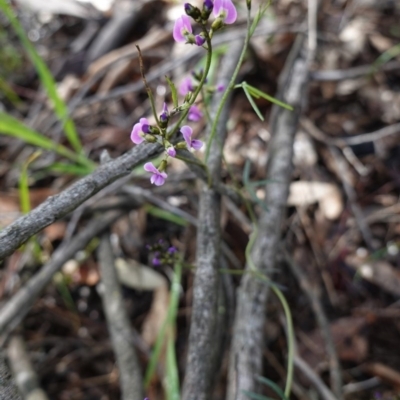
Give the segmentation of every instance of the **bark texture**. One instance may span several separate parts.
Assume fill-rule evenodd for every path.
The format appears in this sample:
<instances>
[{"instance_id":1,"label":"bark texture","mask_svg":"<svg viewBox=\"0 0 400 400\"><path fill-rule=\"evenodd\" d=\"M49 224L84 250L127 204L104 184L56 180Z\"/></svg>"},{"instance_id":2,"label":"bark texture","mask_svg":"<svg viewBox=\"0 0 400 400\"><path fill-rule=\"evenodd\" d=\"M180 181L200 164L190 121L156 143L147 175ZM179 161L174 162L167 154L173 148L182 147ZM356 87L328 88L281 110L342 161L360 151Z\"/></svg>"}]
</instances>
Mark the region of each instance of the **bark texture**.
<instances>
[{"instance_id":1,"label":"bark texture","mask_svg":"<svg viewBox=\"0 0 400 400\"><path fill-rule=\"evenodd\" d=\"M291 111L273 106L270 122L270 130L272 134L269 151L270 156L267 167L267 180L265 202L269 210L263 212L258 223L258 235L251 253L252 259L257 271L267 276L271 276L275 263L275 257L280 239L282 221L284 217L292 170L292 150L294 137L297 127L302 103L307 89L308 73L307 53L303 45L304 41L302 37L298 37L289 56L279 82L278 97L295 108ZM237 296L237 304L230 357L227 400L248 400L248 396L243 391L258 392L257 376L262 375L262 365L264 341L264 328L266 321L266 304L268 293L268 285L249 273L243 276ZM252 266L246 265L246 270L250 271Z\"/></svg>"}]
</instances>

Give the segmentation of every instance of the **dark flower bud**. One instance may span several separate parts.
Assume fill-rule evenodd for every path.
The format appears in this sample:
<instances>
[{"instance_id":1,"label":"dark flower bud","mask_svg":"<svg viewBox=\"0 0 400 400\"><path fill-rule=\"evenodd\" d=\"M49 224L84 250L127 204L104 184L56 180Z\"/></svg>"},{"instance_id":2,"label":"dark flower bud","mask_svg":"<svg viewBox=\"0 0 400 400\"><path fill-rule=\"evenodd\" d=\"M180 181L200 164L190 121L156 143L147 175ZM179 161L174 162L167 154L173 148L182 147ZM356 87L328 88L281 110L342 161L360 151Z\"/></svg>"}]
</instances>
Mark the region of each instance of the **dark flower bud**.
<instances>
[{"instance_id":1,"label":"dark flower bud","mask_svg":"<svg viewBox=\"0 0 400 400\"><path fill-rule=\"evenodd\" d=\"M200 19L201 19L201 14L200 10L189 3L185 3L184 7L185 11L186 14L191 17L196 21Z\"/></svg>"},{"instance_id":2,"label":"dark flower bud","mask_svg":"<svg viewBox=\"0 0 400 400\"><path fill-rule=\"evenodd\" d=\"M206 40L203 34L200 34L195 36L195 42L197 46L203 46L203 45L206 41Z\"/></svg>"},{"instance_id":3,"label":"dark flower bud","mask_svg":"<svg viewBox=\"0 0 400 400\"><path fill-rule=\"evenodd\" d=\"M214 7L213 1L211 0L205 0L203 4L201 15L201 18L205 21L207 21Z\"/></svg>"}]
</instances>

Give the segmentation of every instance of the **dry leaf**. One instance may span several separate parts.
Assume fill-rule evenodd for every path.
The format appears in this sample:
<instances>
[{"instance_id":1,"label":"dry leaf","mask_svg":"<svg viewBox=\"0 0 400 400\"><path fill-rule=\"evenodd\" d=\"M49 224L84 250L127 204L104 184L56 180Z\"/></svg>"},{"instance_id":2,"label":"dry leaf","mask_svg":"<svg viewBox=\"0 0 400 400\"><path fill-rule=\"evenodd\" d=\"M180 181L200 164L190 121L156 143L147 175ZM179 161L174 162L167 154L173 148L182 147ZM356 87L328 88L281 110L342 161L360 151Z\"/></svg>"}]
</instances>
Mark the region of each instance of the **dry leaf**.
<instances>
[{"instance_id":1,"label":"dry leaf","mask_svg":"<svg viewBox=\"0 0 400 400\"><path fill-rule=\"evenodd\" d=\"M339 217L343 209L343 203L340 191L335 185L329 183L317 182L297 181L290 184L290 191L287 203L290 206L307 206L318 202L321 210L327 219L333 220Z\"/></svg>"},{"instance_id":2,"label":"dry leaf","mask_svg":"<svg viewBox=\"0 0 400 400\"><path fill-rule=\"evenodd\" d=\"M125 259L118 258L115 263L119 279L122 284L131 288L138 290L155 290L163 286L167 286L167 281L165 277L159 273L152 269L146 266L140 264L133 260L129 260L129 263Z\"/></svg>"},{"instance_id":3,"label":"dry leaf","mask_svg":"<svg viewBox=\"0 0 400 400\"><path fill-rule=\"evenodd\" d=\"M380 287L390 293L396 296L400 296L400 273L389 263L383 260L369 260L366 258L362 258L355 255L349 255L345 260L348 265L357 271L360 276L366 280Z\"/></svg>"}]
</instances>

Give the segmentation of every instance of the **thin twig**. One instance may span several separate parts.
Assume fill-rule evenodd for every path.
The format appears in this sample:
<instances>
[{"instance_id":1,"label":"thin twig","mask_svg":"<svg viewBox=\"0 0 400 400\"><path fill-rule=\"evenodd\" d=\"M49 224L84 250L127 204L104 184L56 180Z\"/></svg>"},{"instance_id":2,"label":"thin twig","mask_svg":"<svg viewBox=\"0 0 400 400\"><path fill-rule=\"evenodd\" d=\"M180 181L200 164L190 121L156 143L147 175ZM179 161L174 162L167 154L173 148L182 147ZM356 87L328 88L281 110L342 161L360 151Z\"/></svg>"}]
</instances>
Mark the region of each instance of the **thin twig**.
<instances>
[{"instance_id":1,"label":"thin twig","mask_svg":"<svg viewBox=\"0 0 400 400\"><path fill-rule=\"evenodd\" d=\"M324 312L318 292L314 287L312 287L310 278L302 268L296 264L292 258L286 250L284 250L285 259L299 283L301 288L308 298L309 302L310 302L318 324L325 341L329 362L331 386L338 399L342 399L342 384L341 371L338 357L329 325L329 322Z\"/></svg>"},{"instance_id":2,"label":"thin twig","mask_svg":"<svg viewBox=\"0 0 400 400\"><path fill-rule=\"evenodd\" d=\"M69 259L73 258L78 251L84 248L92 239L103 231L123 214L119 212L110 212L103 215L102 218L97 218L92 221L64 247L57 249L48 263L43 266L41 270L30 279L25 286L20 289L7 302L0 311L0 335L7 331L9 332L17 326L31 308L39 294L43 289L51 280L53 276Z\"/></svg>"},{"instance_id":3,"label":"thin twig","mask_svg":"<svg viewBox=\"0 0 400 400\"><path fill-rule=\"evenodd\" d=\"M42 388L40 388L37 375L33 368L22 337L18 336L11 337L8 347L8 357L15 380L21 394L23 395L24 399L31 400L48 400L48 397Z\"/></svg>"},{"instance_id":4,"label":"thin twig","mask_svg":"<svg viewBox=\"0 0 400 400\"><path fill-rule=\"evenodd\" d=\"M143 400L142 376L138 358L134 347L132 344L132 332L122 295L121 288L115 266L115 261L111 245L109 238L109 234L105 233L102 238L97 252L100 268L102 280L102 299L108 327L119 370L122 395L123 400Z\"/></svg>"},{"instance_id":5,"label":"thin twig","mask_svg":"<svg viewBox=\"0 0 400 400\"><path fill-rule=\"evenodd\" d=\"M320 378L305 361L298 356L295 356L294 362L296 367L305 375L317 390L321 396L323 400L338 400L335 396Z\"/></svg>"}]
</instances>

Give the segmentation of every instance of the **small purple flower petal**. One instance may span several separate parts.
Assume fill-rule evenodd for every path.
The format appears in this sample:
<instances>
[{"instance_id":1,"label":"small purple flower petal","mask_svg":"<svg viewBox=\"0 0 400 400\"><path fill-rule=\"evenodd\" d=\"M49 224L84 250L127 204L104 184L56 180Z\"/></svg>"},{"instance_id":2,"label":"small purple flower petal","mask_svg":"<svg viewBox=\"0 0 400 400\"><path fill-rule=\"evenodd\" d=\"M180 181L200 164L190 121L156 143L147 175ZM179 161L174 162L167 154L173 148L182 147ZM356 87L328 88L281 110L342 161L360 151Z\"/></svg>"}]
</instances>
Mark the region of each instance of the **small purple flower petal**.
<instances>
[{"instance_id":1,"label":"small purple flower petal","mask_svg":"<svg viewBox=\"0 0 400 400\"><path fill-rule=\"evenodd\" d=\"M186 96L188 92L192 92L194 89L192 82L192 78L191 77L188 77L184 78L179 87L179 94L183 96Z\"/></svg>"},{"instance_id":2,"label":"small purple flower petal","mask_svg":"<svg viewBox=\"0 0 400 400\"><path fill-rule=\"evenodd\" d=\"M180 129L180 130L185 141L189 150L190 146L191 148L191 137L193 133L192 128L191 128L188 126L182 126Z\"/></svg>"},{"instance_id":3,"label":"small purple flower petal","mask_svg":"<svg viewBox=\"0 0 400 400\"><path fill-rule=\"evenodd\" d=\"M199 108L195 105L194 105L189 108L188 119L190 121L196 122L200 120L203 116L203 114Z\"/></svg>"},{"instance_id":4,"label":"small purple flower petal","mask_svg":"<svg viewBox=\"0 0 400 400\"><path fill-rule=\"evenodd\" d=\"M132 130L131 135L131 140L136 144L140 144L144 140L140 133L149 133L149 123L147 119L145 118L141 118L139 122L135 124Z\"/></svg>"},{"instance_id":5,"label":"small purple flower petal","mask_svg":"<svg viewBox=\"0 0 400 400\"><path fill-rule=\"evenodd\" d=\"M152 172L154 174L160 173L159 172L155 166L154 167L153 163L149 162L145 164L144 165L144 170L148 172Z\"/></svg>"},{"instance_id":6,"label":"small purple flower petal","mask_svg":"<svg viewBox=\"0 0 400 400\"><path fill-rule=\"evenodd\" d=\"M203 146L203 142L199 140L195 139L194 138L191 142L191 147L196 150L198 150Z\"/></svg>"},{"instance_id":7,"label":"small purple flower petal","mask_svg":"<svg viewBox=\"0 0 400 400\"><path fill-rule=\"evenodd\" d=\"M173 253L177 252L177 250L174 246L170 246L172 247L169 247L168 252L170 254L175 254Z\"/></svg>"},{"instance_id":8,"label":"small purple flower petal","mask_svg":"<svg viewBox=\"0 0 400 400\"><path fill-rule=\"evenodd\" d=\"M225 89L225 85L223 84L218 84L216 88L217 91L220 92L224 91Z\"/></svg>"},{"instance_id":9,"label":"small purple flower petal","mask_svg":"<svg viewBox=\"0 0 400 400\"><path fill-rule=\"evenodd\" d=\"M203 36L199 35L196 35L195 37L195 41L197 46L202 46L206 41L206 40Z\"/></svg>"},{"instance_id":10,"label":"small purple flower petal","mask_svg":"<svg viewBox=\"0 0 400 400\"><path fill-rule=\"evenodd\" d=\"M213 1L211 0L205 0L203 4L204 4L204 8L208 10L212 10L214 6Z\"/></svg>"},{"instance_id":11,"label":"small purple flower petal","mask_svg":"<svg viewBox=\"0 0 400 400\"><path fill-rule=\"evenodd\" d=\"M180 130L189 150L191 148L198 150L203 146L203 142L199 140L195 139L192 140L191 137L193 133L192 129L188 126L182 126Z\"/></svg>"},{"instance_id":12,"label":"small purple flower petal","mask_svg":"<svg viewBox=\"0 0 400 400\"><path fill-rule=\"evenodd\" d=\"M173 37L176 42L186 42L187 38L186 40L185 34L190 33L192 33L192 27L190 22L190 18L186 15L182 15L182 16L178 18L175 22L174 28L173 31Z\"/></svg>"},{"instance_id":13,"label":"small purple flower petal","mask_svg":"<svg viewBox=\"0 0 400 400\"><path fill-rule=\"evenodd\" d=\"M167 154L171 157L175 157L176 155L176 151L174 147L169 147L166 151Z\"/></svg>"},{"instance_id":14,"label":"small purple flower petal","mask_svg":"<svg viewBox=\"0 0 400 400\"><path fill-rule=\"evenodd\" d=\"M215 0L214 4L213 13L215 17L222 17L225 24L231 24L235 22L237 18L237 12L235 7L231 0Z\"/></svg>"}]
</instances>

